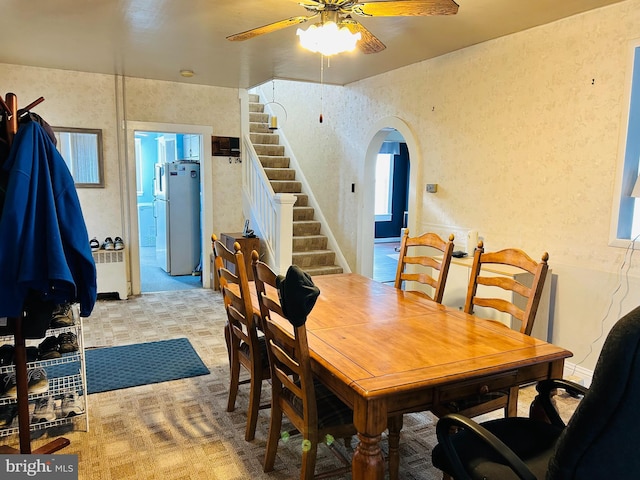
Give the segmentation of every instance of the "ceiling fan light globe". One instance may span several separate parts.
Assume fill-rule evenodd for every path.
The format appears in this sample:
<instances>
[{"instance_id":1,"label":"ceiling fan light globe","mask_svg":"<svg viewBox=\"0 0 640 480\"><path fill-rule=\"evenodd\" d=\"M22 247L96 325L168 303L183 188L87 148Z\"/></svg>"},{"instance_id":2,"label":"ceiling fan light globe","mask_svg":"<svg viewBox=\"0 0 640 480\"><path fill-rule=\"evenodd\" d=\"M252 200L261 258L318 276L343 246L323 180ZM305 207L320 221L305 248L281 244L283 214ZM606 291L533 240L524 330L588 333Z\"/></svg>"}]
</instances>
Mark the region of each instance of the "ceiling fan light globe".
<instances>
[{"instance_id":1,"label":"ceiling fan light globe","mask_svg":"<svg viewBox=\"0 0 640 480\"><path fill-rule=\"evenodd\" d=\"M302 47L315 53L321 53L326 56L330 56L335 54L352 51L356 48L357 41L361 39L361 32L353 33L346 27L339 27L333 20L322 24L315 24L310 26L306 31L299 28L296 33L300 38L300 43Z\"/></svg>"}]
</instances>

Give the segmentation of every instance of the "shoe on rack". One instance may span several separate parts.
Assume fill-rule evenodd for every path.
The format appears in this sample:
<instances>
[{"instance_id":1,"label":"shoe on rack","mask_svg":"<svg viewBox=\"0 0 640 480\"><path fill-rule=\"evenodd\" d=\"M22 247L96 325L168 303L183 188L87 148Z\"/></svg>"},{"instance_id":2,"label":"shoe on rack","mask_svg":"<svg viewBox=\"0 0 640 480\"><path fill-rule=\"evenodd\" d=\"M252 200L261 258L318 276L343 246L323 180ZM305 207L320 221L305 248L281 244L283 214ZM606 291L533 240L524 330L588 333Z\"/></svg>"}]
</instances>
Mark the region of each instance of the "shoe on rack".
<instances>
[{"instance_id":1,"label":"shoe on rack","mask_svg":"<svg viewBox=\"0 0 640 480\"><path fill-rule=\"evenodd\" d=\"M14 349L13 345L5 344L0 347L0 367L5 366L11 365L13 362Z\"/></svg>"},{"instance_id":2,"label":"shoe on rack","mask_svg":"<svg viewBox=\"0 0 640 480\"><path fill-rule=\"evenodd\" d=\"M77 338L75 334L71 332L66 332L61 334L57 337L59 348L58 346L58 350L61 354L68 353L78 351L79 347L77 342Z\"/></svg>"},{"instance_id":3,"label":"shoe on rack","mask_svg":"<svg viewBox=\"0 0 640 480\"><path fill-rule=\"evenodd\" d=\"M79 395L75 392L65 394L62 400L61 408L62 416L65 417L70 417L82 414L84 411L84 399L82 395Z\"/></svg>"},{"instance_id":4,"label":"shoe on rack","mask_svg":"<svg viewBox=\"0 0 640 480\"><path fill-rule=\"evenodd\" d=\"M18 412L18 408L17 403L13 403L9 404L0 406L0 428L6 428L10 427L14 419Z\"/></svg>"},{"instance_id":5,"label":"shoe on rack","mask_svg":"<svg viewBox=\"0 0 640 480\"><path fill-rule=\"evenodd\" d=\"M46 372L42 367L37 367L28 370L27 374L28 384L28 394L39 394L48 392L49 386Z\"/></svg>"},{"instance_id":6,"label":"shoe on rack","mask_svg":"<svg viewBox=\"0 0 640 480\"><path fill-rule=\"evenodd\" d=\"M115 246L114 247L114 243L111 237L107 237L103 243L102 245L102 249L107 250L114 250Z\"/></svg>"},{"instance_id":7,"label":"shoe on rack","mask_svg":"<svg viewBox=\"0 0 640 480\"><path fill-rule=\"evenodd\" d=\"M1 397L17 398L17 392L16 375L14 370L13 372L7 373L0 377L1 378L0 385Z\"/></svg>"},{"instance_id":8,"label":"shoe on rack","mask_svg":"<svg viewBox=\"0 0 640 480\"><path fill-rule=\"evenodd\" d=\"M75 324L73 315L72 304L68 303L65 303L55 306L50 324L50 328L58 328L72 326Z\"/></svg>"},{"instance_id":9,"label":"shoe on rack","mask_svg":"<svg viewBox=\"0 0 640 480\"><path fill-rule=\"evenodd\" d=\"M46 372L43 368L38 367L27 370L27 386L29 394L37 394L46 393L49 387ZM17 396L16 372L14 371L4 375L2 382L2 397L16 398Z\"/></svg>"},{"instance_id":10,"label":"shoe on rack","mask_svg":"<svg viewBox=\"0 0 640 480\"><path fill-rule=\"evenodd\" d=\"M32 363L38 361L39 357L39 351L37 347L33 346L30 346L25 348L26 359L27 363Z\"/></svg>"},{"instance_id":11,"label":"shoe on rack","mask_svg":"<svg viewBox=\"0 0 640 480\"><path fill-rule=\"evenodd\" d=\"M57 358L61 357L59 350L59 345L58 338L54 336L49 336L40 343L38 347L39 359L42 360L48 360Z\"/></svg>"},{"instance_id":12,"label":"shoe on rack","mask_svg":"<svg viewBox=\"0 0 640 480\"><path fill-rule=\"evenodd\" d=\"M100 245L99 242L96 237L95 237L91 239L89 243L91 251L97 251L100 249Z\"/></svg>"},{"instance_id":13,"label":"shoe on rack","mask_svg":"<svg viewBox=\"0 0 640 480\"><path fill-rule=\"evenodd\" d=\"M56 420L55 408L55 404L54 400L52 396L47 396L42 398L36 399L34 411L31 418L31 423L50 422Z\"/></svg>"},{"instance_id":14,"label":"shoe on rack","mask_svg":"<svg viewBox=\"0 0 640 480\"><path fill-rule=\"evenodd\" d=\"M117 250L123 250L124 248L124 243L121 237L115 237L114 242L114 249Z\"/></svg>"}]
</instances>

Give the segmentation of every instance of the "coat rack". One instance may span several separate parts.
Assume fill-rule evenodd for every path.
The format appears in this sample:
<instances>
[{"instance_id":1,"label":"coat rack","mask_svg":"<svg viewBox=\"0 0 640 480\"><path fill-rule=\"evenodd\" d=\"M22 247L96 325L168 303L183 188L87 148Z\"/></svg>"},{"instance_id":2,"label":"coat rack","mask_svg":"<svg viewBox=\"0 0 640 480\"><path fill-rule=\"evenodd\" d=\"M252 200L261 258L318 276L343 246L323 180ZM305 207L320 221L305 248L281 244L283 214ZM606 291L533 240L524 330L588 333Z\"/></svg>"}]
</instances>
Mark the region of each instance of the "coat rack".
<instances>
[{"instance_id":1,"label":"coat rack","mask_svg":"<svg viewBox=\"0 0 640 480\"><path fill-rule=\"evenodd\" d=\"M29 454L50 454L61 449L70 444L69 440L65 438L59 438L33 451L31 450L30 421L28 398L27 360L25 339L22 330L22 317L7 319L14 324L14 364L16 379L20 449L7 446L0 446L0 454L10 454L14 453ZM45 100L42 96L24 108L18 110L16 94L7 93L4 101L0 96L0 116L6 116L6 137L10 146L18 129L18 121L21 116L28 112L34 107Z\"/></svg>"}]
</instances>

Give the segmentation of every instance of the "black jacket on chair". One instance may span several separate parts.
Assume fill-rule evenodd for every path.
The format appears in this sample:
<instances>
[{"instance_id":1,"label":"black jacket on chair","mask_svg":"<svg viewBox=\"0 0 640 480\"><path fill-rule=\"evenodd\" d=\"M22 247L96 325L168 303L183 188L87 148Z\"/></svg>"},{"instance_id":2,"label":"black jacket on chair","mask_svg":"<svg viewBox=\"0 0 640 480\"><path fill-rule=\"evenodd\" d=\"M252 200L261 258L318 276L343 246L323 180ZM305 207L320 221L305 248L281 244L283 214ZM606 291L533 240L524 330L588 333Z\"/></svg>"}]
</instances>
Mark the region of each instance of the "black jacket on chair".
<instances>
[{"instance_id":1,"label":"black jacket on chair","mask_svg":"<svg viewBox=\"0 0 640 480\"><path fill-rule=\"evenodd\" d=\"M445 416L438 421L437 430L439 445L433 450L432 459L435 466L457 479L507 479L588 480L592 479L633 480L640 478L640 456L637 451L640 432L640 309L639 306L618 321L608 335L595 368L592 383L588 390L571 382L550 380L539 383L540 399L551 424L528 418L508 418L495 420L479 425L472 420L457 415ZM565 428L564 424L553 408L549 393L557 387L566 389L573 393L583 392L584 396ZM450 434L451 427L460 428L456 434Z\"/></svg>"}]
</instances>

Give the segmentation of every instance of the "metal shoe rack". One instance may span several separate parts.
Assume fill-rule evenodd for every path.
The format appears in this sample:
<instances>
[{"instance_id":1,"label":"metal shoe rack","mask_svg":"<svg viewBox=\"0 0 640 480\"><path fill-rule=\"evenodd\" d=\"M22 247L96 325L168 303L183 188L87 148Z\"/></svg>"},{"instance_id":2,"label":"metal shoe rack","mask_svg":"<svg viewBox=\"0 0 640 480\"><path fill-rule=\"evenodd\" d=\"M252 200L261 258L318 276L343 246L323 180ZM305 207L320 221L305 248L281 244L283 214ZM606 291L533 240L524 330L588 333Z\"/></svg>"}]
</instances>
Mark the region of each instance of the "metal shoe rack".
<instances>
[{"instance_id":1,"label":"metal shoe rack","mask_svg":"<svg viewBox=\"0 0 640 480\"><path fill-rule=\"evenodd\" d=\"M28 394L28 400L31 405L35 400L49 396L56 398L61 397L68 393L82 394L82 413L74 416L56 418L55 420L45 422L31 423L29 427L30 432L67 424L77 421L83 420L84 425L83 430L88 432L89 424L87 409L86 371L82 323L82 319L79 314L78 304L72 306L74 322L73 326L52 329L47 330L44 338L35 341L37 345L45 338L51 336L58 336L63 333L71 332L76 335L78 346L78 351L63 354L58 358L27 363L27 369L42 368L47 372L48 386L48 391L44 393ZM19 429L14 418L12 424L0 429L0 438L19 433ZM18 402L15 397L0 396L0 408ZM6 375L14 373L14 365L0 367L0 379ZM0 345L9 344L13 341L13 337L0 337Z\"/></svg>"}]
</instances>

